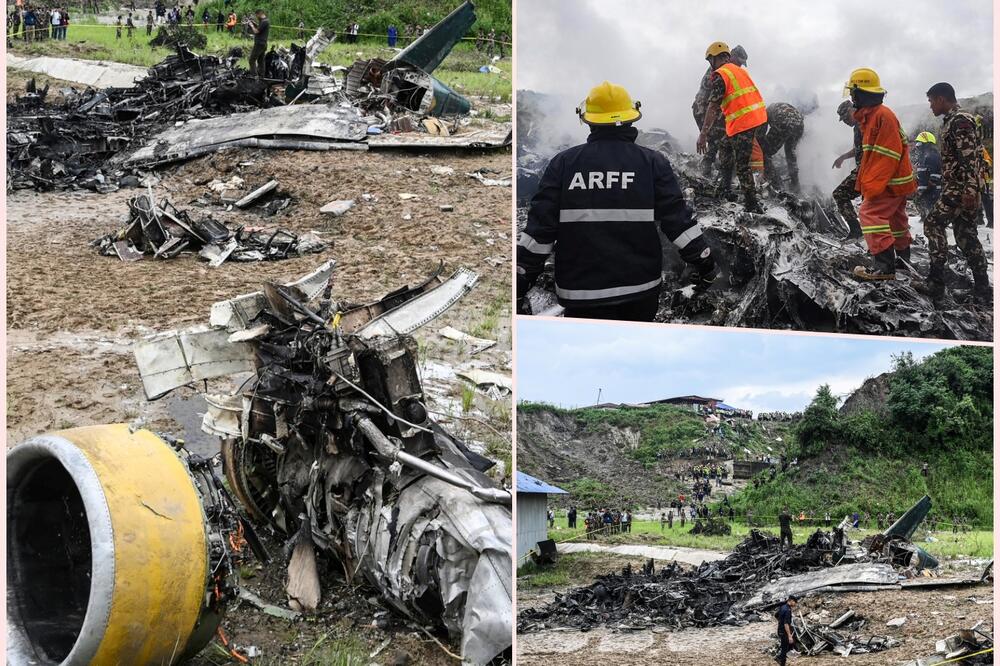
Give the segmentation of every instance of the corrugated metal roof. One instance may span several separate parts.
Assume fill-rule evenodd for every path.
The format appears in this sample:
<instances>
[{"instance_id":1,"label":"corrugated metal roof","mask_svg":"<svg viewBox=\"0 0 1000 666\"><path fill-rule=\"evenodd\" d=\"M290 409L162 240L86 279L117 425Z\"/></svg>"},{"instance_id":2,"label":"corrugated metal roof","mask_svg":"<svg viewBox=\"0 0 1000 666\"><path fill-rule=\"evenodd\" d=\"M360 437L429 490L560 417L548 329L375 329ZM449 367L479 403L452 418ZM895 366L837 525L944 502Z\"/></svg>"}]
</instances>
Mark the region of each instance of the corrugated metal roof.
<instances>
[{"instance_id":1,"label":"corrugated metal roof","mask_svg":"<svg viewBox=\"0 0 1000 666\"><path fill-rule=\"evenodd\" d=\"M516 475L516 492L521 493L548 494L568 494L566 491L546 483L527 474L517 470Z\"/></svg>"}]
</instances>

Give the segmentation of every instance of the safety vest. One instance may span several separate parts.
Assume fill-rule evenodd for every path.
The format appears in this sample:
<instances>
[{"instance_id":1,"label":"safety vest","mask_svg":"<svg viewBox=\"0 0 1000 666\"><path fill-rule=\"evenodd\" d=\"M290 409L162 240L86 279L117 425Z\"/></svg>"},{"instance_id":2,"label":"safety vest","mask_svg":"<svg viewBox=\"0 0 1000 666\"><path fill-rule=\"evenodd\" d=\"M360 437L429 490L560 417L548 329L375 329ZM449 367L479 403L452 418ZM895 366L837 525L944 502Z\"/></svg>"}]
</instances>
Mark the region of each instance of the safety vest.
<instances>
[{"instance_id":1,"label":"safety vest","mask_svg":"<svg viewBox=\"0 0 1000 666\"><path fill-rule=\"evenodd\" d=\"M732 136L747 130L760 126L767 122L766 105L760 93L746 70L732 63L728 63L717 69L716 73L722 77L725 84L725 96L721 103L721 108L724 115L727 135Z\"/></svg>"},{"instance_id":2,"label":"safety vest","mask_svg":"<svg viewBox=\"0 0 1000 666\"><path fill-rule=\"evenodd\" d=\"M865 107L856 111L854 116L861 126L863 134L862 143L863 157L859 166L856 187L865 199L872 199L887 193L892 196L905 196L917 190L918 184L911 165L908 139L895 114L885 105L881 104L873 107Z\"/></svg>"}]
</instances>

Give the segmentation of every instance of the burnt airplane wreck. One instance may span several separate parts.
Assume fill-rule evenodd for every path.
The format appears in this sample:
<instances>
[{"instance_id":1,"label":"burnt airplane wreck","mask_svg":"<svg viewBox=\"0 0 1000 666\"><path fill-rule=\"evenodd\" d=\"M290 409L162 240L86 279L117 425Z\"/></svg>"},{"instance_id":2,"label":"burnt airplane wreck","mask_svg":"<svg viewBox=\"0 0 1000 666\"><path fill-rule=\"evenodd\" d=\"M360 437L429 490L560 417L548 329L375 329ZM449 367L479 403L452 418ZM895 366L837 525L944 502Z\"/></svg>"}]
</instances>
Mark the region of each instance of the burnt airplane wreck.
<instances>
[{"instance_id":1,"label":"burnt airplane wreck","mask_svg":"<svg viewBox=\"0 0 1000 666\"><path fill-rule=\"evenodd\" d=\"M166 164L190 159L230 147L306 150L354 150L415 148L497 148L511 145L510 124L465 125L456 121L468 115L472 104L432 74L476 20L473 3L467 1L389 61L377 59L356 62L352 67L332 67L316 60L336 37L322 28L303 46L273 49L266 56L267 80L252 78L239 64L239 52L224 57L197 55L184 44L130 87L68 93L62 105L48 104L46 93L29 84L29 91L8 106L7 153L9 176L8 188L63 189L71 186L105 192L117 190L120 180Z\"/></svg>"},{"instance_id":2,"label":"burnt airplane wreck","mask_svg":"<svg viewBox=\"0 0 1000 666\"><path fill-rule=\"evenodd\" d=\"M895 282L863 283L851 276L852 267L868 262L864 241L845 240L848 230L829 194L816 191L805 199L769 185L762 190L764 215L747 214L740 205L717 196L716 188L700 171L700 156L688 154L668 132L640 130L637 143L666 154L722 272L711 288L699 294L688 277L686 266L670 243L664 243L664 289L656 319L663 322L987 341L993 339L993 309L972 303L973 276L961 253L952 246L946 269L949 296L937 306L916 288L928 272L929 260L926 239L917 232L912 248L912 260L908 269L898 271ZM550 157L571 144L573 139L545 127L544 96L529 92L519 95L519 137L517 165L518 229L526 225L528 206ZM528 297L532 313L561 315L554 291L552 259ZM992 241L982 243L992 265Z\"/></svg>"},{"instance_id":3,"label":"burnt airplane wreck","mask_svg":"<svg viewBox=\"0 0 1000 666\"><path fill-rule=\"evenodd\" d=\"M56 662L85 650L115 658L102 663L177 663L208 643L225 610L225 601L237 597L236 580L218 588L215 577L233 571L245 557L268 558L256 535L265 530L287 546L289 604L305 613L316 609L322 590L316 557L329 557L340 564L346 581L366 583L387 607L419 626L446 630L467 663L483 664L509 652L511 644L511 494L484 474L494 466L432 420L418 374L416 342L409 334L450 307L475 286L477 275L461 268L446 278L439 270L420 285L399 289L372 303L356 304L334 297L334 261L293 283L265 283L262 290L213 304L207 326L155 335L135 345L134 354L147 398L156 399L188 384L203 387L208 408L201 429L221 439L222 472L163 437L123 425L76 429L37 438L13 448L8 457L9 528L23 539L7 542L12 562L8 608L17 640L7 654L12 663L26 664L37 655ZM108 619L87 599L84 572L100 569L108 548L96 539L105 513L97 501L102 485L115 518L119 493L130 496L123 514L130 519L161 522L157 529L180 529L179 544L193 553L211 543L211 561L168 553L162 562L156 559L165 544L155 543L145 566L173 570L175 587L189 589L195 601L185 606L195 630L188 630L183 656L152 636L119 641L119 617ZM74 473L97 450L103 457L136 460L151 453L180 466L177 476L153 479L130 468L92 464L95 473ZM164 613L143 582L140 586L111 586L101 593L125 609L135 604L149 614ZM62 599L54 629L29 588L42 566ZM33 520L53 506L68 507L40 523L61 522L74 528L38 534ZM185 522L185 513L165 499L173 494L187 499L210 519ZM30 555L48 548L59 554L34 563ZM146 547L141 537L121 548ZM133 652L133 646L150 644L149 652ZM60 628L57 645L49 636Z\"/></svg>"},{"instance_id":4,"label":"burnt airplane wreck","mask_svg":"<svg viewBox=\"0 0 1000 666\"><path fill-rule=\"evenodd\" d=\"M518 632L529 632L558 627L574 628L584 631L603 626L624 631L656 627L683 628L737 625L772 619L768 613L790 595L805 596L830 592L869 591L981 585L992 565L982 579L957 579L927 576L939 567L937 561L909 540L930 509L930 498L924 497L883 533L861 543L851 543L844 535L847 519L831 532L817 530L802 544L782 550L779 538L756 529L723 560L706 562L691 570L674 563L657 570L652 559L639 572L627 567L620 572L598 576L591 585L570 590L543 607L526 609L518 614ZM824 635L833 650L834 640L856 653L888 649L893 643L880 637L862 640L845 632L850 626L809 627L800 623L800 631L811 634L810 649L820 651Z\"/></svg>"},{"instance_id":5,"label":"burnt airplane wreck","mask_svg":"<svg viewBox=\"0 0 1000 666\"><path fill-rule=\"evenodd\" d=\"M214 268L227 261L275 261L323 251L328 247L314 234L296 234L284 228L251 229L241 226L234 230L210 216L192 218L187 211L178 209L166 199L157 202L151 191L129 200L129 219L116 231L96 239L91 243L101 255L117 257L125 262L138 261L150 257L157 259L169 259L179 256L183 252L196 252Z\"/></svg>"}]
</instances>

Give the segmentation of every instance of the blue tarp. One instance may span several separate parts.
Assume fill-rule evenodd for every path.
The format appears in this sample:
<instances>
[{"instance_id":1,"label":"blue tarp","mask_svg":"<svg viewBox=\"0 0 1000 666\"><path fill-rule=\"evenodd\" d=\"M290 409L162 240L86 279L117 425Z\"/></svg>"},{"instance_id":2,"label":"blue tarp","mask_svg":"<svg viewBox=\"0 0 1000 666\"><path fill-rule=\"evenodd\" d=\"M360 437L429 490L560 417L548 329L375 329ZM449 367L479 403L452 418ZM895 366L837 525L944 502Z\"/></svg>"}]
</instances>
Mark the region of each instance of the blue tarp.
<instances>
[{"instance_id":1,"label":"blue tarp","mask_svg":"<svg viewBox=\"0 0 1000 666\"><path fill-rule=\"evenodd\" d=\"M734 411L737 409L721 402L716 405L716 409L727 411Z\"/></svg>"},{"instance_id":2,"label":"blue tarp","mask_svg":"<svg viewBox=\"0 0 1000 666\"><path fill-rule=\"evenodd\" d=\"M516 475L516 492L521 493L546 494L568 494L566 491L546 483L527 474L517 470Z\"/></svg>"}]
</instances>

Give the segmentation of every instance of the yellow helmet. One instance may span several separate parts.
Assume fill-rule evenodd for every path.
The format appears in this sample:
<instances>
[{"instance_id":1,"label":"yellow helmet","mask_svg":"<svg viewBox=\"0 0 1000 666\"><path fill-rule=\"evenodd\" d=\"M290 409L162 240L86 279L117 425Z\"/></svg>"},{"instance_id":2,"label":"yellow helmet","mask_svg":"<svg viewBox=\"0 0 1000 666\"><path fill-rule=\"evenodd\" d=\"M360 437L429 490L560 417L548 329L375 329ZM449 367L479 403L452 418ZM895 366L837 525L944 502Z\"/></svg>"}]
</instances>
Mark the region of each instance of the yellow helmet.
<instances>
[{"instance_id":1,"label":"yellow helmet","mask_svg":"<svg viewBox=\"0 0 1000 666\"><path fill-rule=\"evenodd\" d=\"M852 90L856 88L866 92L879 93L886 93L885 89L881 87L879 76L873 69L867 68L858 68L851 73L849 81L845 84L844 91L844 97L849 96Z\"/></svg>"},{"instance_id":2,"label":"yellow helmet","mask_svg":"<svg viewBox=\"0 0 1000 666\"><path fill-rule=\"evenodd\" d=\"M576 110L582 121L591 125L617 125L633 122L641 118L640 101L633 102L625 87L605 81L592 89L587 98Z\"/></svg>"},{"instance_id":3,"label":"yellow helmet","mask_svg":"<svg viewBox=\"0 0 1000 666\"><path fill-rule=\"evenodd\" d=\"M936 144L936 137L931 132L923 131L918 134L916 138L916 142L921 143L925 143Z\"/></svg>"},{"instance_id":4,"label":"yellow helmet","mask_svg":"<svg viewBox=\"0 0 1000 666\"><path fill-rule=\"evenodd\" d=\"M729 46L723 42L719 41L711 43L706 51L705 57L706 59L723 54L727 54L731 52Z\"/></svg>"}]
</instances>

